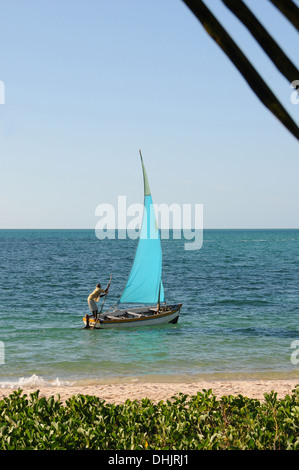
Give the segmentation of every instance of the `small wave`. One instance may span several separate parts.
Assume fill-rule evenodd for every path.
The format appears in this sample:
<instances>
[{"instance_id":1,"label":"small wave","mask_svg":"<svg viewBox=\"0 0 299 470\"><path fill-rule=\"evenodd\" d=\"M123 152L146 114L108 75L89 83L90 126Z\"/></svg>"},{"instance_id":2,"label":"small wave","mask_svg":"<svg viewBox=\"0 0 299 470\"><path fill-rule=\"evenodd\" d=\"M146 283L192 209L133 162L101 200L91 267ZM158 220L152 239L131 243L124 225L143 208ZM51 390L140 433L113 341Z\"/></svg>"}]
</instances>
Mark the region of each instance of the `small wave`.
<instances>
[{"instance_id":1,"label":"small wave","mask_svg":"<svg viewBox=\"0 0 299 470\"><path fill-rule=\"evenodd\" d=\"M228 305L243 306L248 305L257 306L270 305L273 303L269 300L259 299L236 299L230 298L232 299L227 299L217 300L217 304L220 305Z\"/></svg>"},{"instance_id":2,"label":"small wave","mask_svg":"<svg viewBox=\"0 0 299 470\"><path fill-rule=\"evenodd\" d=\"M0 388L4 389L6 388L13 389L24 388L29 389L27 388L46 387L48 386L53 387L69 386L73 384L67 381L63 381L58 378L52 381L48 381L34 374L30 377L22 377L15 381L0 382Z\"/></svg>"}]
</instances>

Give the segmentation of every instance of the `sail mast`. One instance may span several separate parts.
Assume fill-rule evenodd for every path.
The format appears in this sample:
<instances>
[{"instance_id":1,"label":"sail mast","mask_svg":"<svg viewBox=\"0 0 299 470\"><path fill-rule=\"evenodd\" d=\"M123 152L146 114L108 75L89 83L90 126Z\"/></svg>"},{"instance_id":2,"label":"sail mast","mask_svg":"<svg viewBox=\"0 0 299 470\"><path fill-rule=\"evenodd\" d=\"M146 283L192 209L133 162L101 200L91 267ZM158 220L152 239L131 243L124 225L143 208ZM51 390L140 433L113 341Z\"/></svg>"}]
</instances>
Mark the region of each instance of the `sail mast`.
<instances>
[{"instance_id":1,"label":"sail mast","mask_svg":"<svg viewBox=\"0 0 299 470\"><path fill-rule=\"evenodd\" d=\"M149 184L147 175L143 161L143 159L142 154L140 149L139 148L139 152L141 160L143 174L144 188L144 197L147 196L149 196L151 194Z\"/></svg>"}]
</instances>

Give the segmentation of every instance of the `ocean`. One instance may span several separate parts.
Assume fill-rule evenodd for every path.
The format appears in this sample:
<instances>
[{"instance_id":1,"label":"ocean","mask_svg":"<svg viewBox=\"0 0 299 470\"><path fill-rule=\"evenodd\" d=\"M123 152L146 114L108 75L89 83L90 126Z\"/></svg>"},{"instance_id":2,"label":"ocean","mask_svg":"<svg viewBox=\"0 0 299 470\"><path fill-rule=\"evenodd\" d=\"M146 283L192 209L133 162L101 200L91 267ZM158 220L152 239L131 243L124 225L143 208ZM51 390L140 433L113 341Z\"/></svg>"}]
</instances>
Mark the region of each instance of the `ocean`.
<instances>
[{"instance_id":1,"label":"ocean","mask_svg":"<svg viewBox=\"0 0 299 470\"><path fill-rule=\"evenodd\" d=\"M183 303L178 324L119 330L85 330L82 318L88 311L87 297L99 281L106 287L112 272L112 282L105 306L110 307L117 302L123 290L131 268L138 240L126 239L97 239L94 230L0 230L0 387L30 385L71 385L141 381L167 381L171 382L204 380L275 379L299 379L299 230L203 230L203 246L198 250L184 250L184 238L162 239L163 263L163 280L166 301Z\"/></svg>"}]
</instances>

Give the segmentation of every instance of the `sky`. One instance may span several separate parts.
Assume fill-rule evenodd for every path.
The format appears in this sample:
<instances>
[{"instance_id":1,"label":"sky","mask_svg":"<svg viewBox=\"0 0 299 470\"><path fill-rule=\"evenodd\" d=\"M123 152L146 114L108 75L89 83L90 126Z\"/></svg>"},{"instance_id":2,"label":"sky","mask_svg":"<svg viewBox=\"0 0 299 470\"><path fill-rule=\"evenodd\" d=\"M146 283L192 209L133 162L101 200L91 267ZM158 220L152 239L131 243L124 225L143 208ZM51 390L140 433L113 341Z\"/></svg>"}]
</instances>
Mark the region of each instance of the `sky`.
<instances>
[{"instance_id":1,"label":"sky","mask_svg":"<svg viewBox=\"0 0 299 470\"><path fill-rule=\"evenodd\" d=\"M142 172L138 153L141 148L154 202L158 204L203 204L203 228L299 228L299 159L298 142L262 104L230 61L206 32L196 18L181 0L0 0L0 80L5 88L5 101L0 106L0 228L95 228L98 219L94 213L99 204L117 204L118 196L126 196L128 204L143 202ZM207 4L255 66L296 122L299 116L299 105L291 102L292 89L248 32L219 0L205 0ZM298 33L268 0L245 0L247 4L298 67Z\"/></svg>"}]
</instances>

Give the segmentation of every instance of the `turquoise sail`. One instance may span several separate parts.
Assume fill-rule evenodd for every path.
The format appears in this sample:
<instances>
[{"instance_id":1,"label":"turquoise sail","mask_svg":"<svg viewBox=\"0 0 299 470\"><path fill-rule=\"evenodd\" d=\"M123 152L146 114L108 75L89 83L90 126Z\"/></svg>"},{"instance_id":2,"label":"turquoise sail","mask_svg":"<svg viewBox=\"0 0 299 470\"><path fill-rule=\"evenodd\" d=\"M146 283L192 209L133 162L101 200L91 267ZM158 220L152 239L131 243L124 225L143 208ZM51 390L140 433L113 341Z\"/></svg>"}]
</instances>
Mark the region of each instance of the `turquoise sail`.
<instances>
[{"instance_id":1,"label":"turquoise sail","mask_svg":"<svg viewBox=\"0 0 299 470\"><path fill-rule=\"evenodd\" d=\"M153 203L147 176L143 162L141 153L139 150L142 165L144 185L144 209L141 229L137 248L132 268L126 285L122 295L118 303L121 304L127 303L150 304L159 302L164 302L164 290L162 280L162 255L160 235L155 216Z\"/></svg>"}]
</instances>

